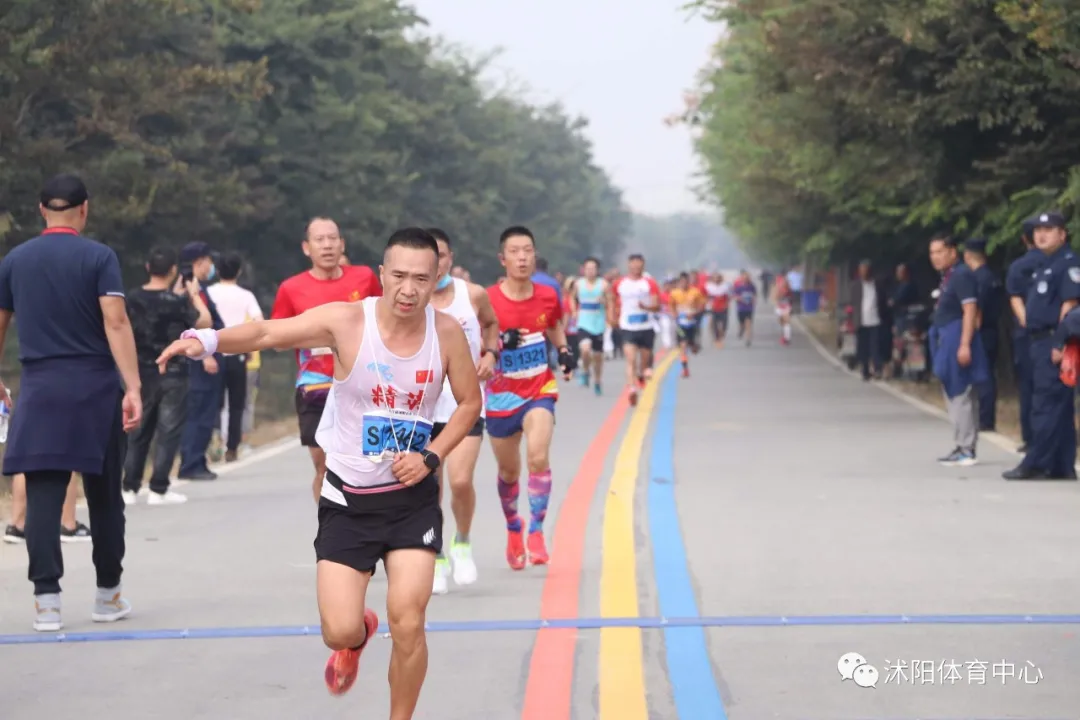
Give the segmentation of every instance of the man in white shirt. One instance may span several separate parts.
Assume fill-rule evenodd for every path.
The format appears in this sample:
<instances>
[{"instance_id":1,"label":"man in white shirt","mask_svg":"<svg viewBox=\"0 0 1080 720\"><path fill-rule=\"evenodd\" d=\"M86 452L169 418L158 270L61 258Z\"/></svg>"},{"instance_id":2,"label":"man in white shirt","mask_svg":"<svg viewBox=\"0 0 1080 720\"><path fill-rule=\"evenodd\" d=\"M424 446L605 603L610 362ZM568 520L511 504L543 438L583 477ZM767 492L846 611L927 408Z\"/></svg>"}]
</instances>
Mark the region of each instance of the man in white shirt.
<instances>
[{"instance_id":1,"label":"man in white shirt","mask_svg":"<svg viewBox=\"0 0 1080 720\"><path fill-rule=\"evenodd\" d=\"M238 285L237 280L242 270L243 260L237 253L228 253L217 265L220 281L206 289L216 306L226 329L251 321L260 321L264 319L263 314L256 298L252 292ZM243 432L243 422L247 389L247 355L225 355L223 367L226 395L225 408L220 421L226 447L226 462L236 461Z\"/></svg>"},{"instance_id":2,"label":"man in white shirt","mask_svg":"<svg viewBox=\"0 0 1080 720\"><path fill-rule=\"evenodd\" d=\"M882 330L886 299L882 288L872 275L870 262L865 260L860 263L858 270L858 277L853 287L852 305L857 333L857 355L862 368L863 380L871 380L871 365L874 378L881 378L883 362Z\"/></svg>"}]
</instances>

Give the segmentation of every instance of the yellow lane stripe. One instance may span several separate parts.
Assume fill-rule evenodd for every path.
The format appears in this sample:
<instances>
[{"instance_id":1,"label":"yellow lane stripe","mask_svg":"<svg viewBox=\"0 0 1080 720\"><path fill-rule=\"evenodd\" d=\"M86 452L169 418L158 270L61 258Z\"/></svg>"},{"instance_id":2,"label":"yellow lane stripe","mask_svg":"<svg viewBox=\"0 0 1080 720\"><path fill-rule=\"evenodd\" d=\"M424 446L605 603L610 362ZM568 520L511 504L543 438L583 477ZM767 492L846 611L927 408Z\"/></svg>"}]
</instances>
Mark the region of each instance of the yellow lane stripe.
<instances>
[{"instance_id":1,"label":"yellow lane stripe","mask_svg":"<svg viewBox=\"0 0 1080 720\"><path fill-rule=\"evenodd\" d=\"M662 379L676 358L678 353L670 352L654 369L653 378L639 396L638 403L618 452L614 471L604 506L600 608L602 617L639 617L639 611L634 538L634 502L641 457L650 419ZM599 717L603 720L648 720L641 629L627 628L601 628L599 663Z\"/></svg>"}]
</instances>

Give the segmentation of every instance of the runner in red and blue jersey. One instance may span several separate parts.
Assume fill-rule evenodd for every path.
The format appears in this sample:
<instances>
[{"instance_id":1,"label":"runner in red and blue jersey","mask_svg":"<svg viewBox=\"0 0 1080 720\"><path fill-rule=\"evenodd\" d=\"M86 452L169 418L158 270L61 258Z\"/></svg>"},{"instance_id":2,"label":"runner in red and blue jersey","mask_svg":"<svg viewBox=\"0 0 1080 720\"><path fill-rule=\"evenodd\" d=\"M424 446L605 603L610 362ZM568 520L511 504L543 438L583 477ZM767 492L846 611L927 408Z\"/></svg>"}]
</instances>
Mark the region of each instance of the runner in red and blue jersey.
<instances>
[{"instance_id":1,"label":"runner in red and blue jersey","mask_svg":"<svg viewBox=\"0 0 1080 720\"><path fill-rule=\"evenodd\" d=\"M315 307L333 302L357 302L367 297L383 295L375 272L366 266L342 265L345 243L335 222L325 218L315 218L309 224L302 249L312 262L312 268L287 279L279 285L270 319L281 319L297 316ZM334 355L330 347L297 351L298 368L295 403L302 445L308 447L315 469L313 492L317 504L320 497L325 466L325 454L314 439L334 376Z\"/></svg>"},{"instance_id":2,"label":"runner in red and blue jersey","mask_svg":"<svg viewBox=\"0 0 1080 720\"><path fill-rule=\"evenodd\" d=\"M742 270L738 278L733 285L732 293L736 301L737 318L739 326L739 338L744 340L747 347L751 346L752 336L753 318L757 295L757 289L752 281L748 271Z\"/></svg>"},{"instance_id":3,"label":"runner in red and blue jersey","mask_svg":"<svg viewBox=\"0 0 1080 720\"><path fill-rule=\"evenodd\" d=\"M558 396L557 380L548 363L547 341L557 349L562 372L568 381L577 365L568 345L562 323L562 303L553 288L532 281L536 265L535 239L527 227L510 227L501 234L500 260L506 270L506 279L487 290L499 323L501 346L494 376L487 382L486 397L487 428L498 468L498 489L508 529L506 557L511 568L518 571L525 567L527 551L529 561L536 565L548 563L548 554L542 530L551 491L549 452L553 432L555 404ZM524 525L517 511L521 473L521 438L524 433L529 463L528 491L531 515L527 543L524 537Z\"/></svg>"}]
</instances>

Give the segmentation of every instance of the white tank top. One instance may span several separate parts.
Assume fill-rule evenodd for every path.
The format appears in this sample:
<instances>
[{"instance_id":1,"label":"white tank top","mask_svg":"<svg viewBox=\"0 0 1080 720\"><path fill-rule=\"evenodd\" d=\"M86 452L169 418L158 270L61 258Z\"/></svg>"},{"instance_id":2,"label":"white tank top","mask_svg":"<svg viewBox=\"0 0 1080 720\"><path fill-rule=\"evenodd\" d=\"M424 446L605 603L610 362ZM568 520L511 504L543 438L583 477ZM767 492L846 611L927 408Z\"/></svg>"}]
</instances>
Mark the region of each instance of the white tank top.
<instances>
[{"instance_id":1,"label":"white tank top","mask_svg":"<svg viewBox=\"0 0 1080 720\"><path fill-rule=\"evenodd\" d=\"M453 278L454 295L451 304L445 308L438 310L455 318L461 326L467 339L475 366L481 358L482 334L481 326L469 296L468 283L461 279ZM448 381L444 378L442 391L438 399L433 420L438 423L446 423L458 406ZM484 417L483 407L480 416Z\"/></svg>"},{"instance_id":2,"label":"white tank top","mask_svg":"<svg viewBox=\"0 0 1080 720\"><path fill-rule=\"evenodd\" d=\"M445 376L435 322L435 311L430 305L425 308L426 326L424 343L413 357L403 358L391 354L382 341L374 309L379 298L372 297L362 300L365 319L364 333L354 367L345 381L334 380L315 437L327 456L326 465L347 485L367 493L403 489L392 473L392 457L398 451L419 451L427 447L433 427L433 416ZM322 496L336 502L345 503L341 493L323 478Z\"/></svg>"}]
</instances>

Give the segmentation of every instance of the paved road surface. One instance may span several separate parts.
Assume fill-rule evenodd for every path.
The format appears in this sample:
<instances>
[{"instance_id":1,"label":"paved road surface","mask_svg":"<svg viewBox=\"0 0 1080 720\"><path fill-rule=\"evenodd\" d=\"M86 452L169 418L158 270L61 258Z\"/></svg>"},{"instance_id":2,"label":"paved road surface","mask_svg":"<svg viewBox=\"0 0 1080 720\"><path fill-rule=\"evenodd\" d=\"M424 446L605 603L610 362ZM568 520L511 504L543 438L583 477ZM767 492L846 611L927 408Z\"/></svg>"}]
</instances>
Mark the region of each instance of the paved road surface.
<instances>
[{"instance_id":1,"label":"paved road surface","mask_svg":"<svg viewBox=\"0 0 1080 720\"><path fill-rule=\"evenodd\" d=\"M513 574L502 559L504 535L490 455L486 449L478 471L479 507L473 534L481 581L432 600L428 621L472 623L430 636L431 668L416 718L439 720L542 718L546 720L605 718L761 719L950 718L1075 718L1080 716L1080 655L1075 624L855 625L856 617L839 618L846 625L717 627L701 630L622 629L544 630L534 659L535 630L482 631L477 622L529 620L569 607L577 617L596 618L630 604L642 616L763 616L823 616L1077 613L1080 594L1080 491L1075 484L1007 484L998 477L1016 458L987 443L981 449L982 466L961 470L939 468L932 460L950 448L948 425L831 367L797 334L794 347L780 348L771 322L765 321L756 346L708 350L694 360L694 377L657 383L655 397L620 423L613 394L598 400L576 386L563 387L553 458L555 490L548 525L555 565ZM129 507L126 588L136 612L116 628L95 627L87 618L93 583L89 546L65 546L66 632L315 625L312 509L306 454L296 449L204 485L188 485L185 507ZM146 720L388 717L385 671L390 641L375 640L363 658L361 679L346 699L328 698L321 679L327 653L317 636L0 645L0 718L15 720L83 716ZM28 634L32 608L23 546L0 546L0 636ZM846 652L858 652L880 672L874 690L841 681L836 662ZM945 662L942 674L900 684L886 663ZM383 614L385 576L379 571L369 601ZM601 427L613 410L619 428L609 443ZM665 471L664 447L674 437L674 474ZM985 685L978 683L976 661L987 663ZM564 502L574 474L579 488ZM583 548L578 576L575 549Z\"/></svg>"}]
</instances>

